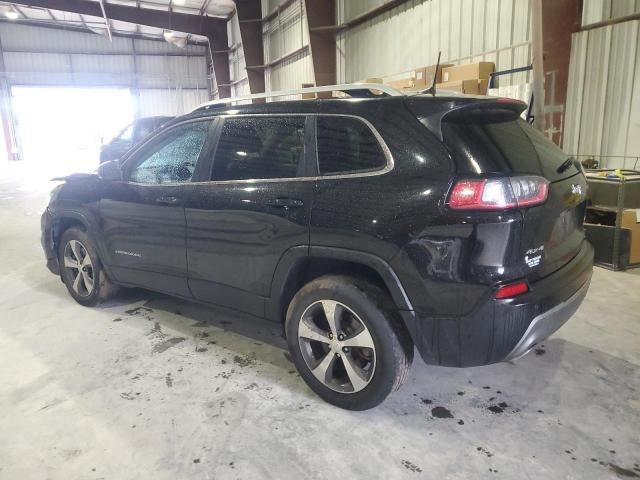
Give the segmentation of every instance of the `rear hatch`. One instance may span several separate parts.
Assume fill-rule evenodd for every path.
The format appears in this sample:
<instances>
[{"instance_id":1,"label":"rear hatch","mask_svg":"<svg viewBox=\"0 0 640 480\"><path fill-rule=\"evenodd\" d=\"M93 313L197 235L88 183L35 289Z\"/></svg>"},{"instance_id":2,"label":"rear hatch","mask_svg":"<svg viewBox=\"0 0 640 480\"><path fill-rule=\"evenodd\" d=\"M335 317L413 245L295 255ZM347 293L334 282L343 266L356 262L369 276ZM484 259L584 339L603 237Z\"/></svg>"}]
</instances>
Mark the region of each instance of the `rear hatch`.
<instances>
[{"instance_id":1,"label":"rear hatch","mask_svg":"<svg viewBox=\"0 0 640 480\"><path fill-rule=\"evenodd\" d=\"M559 269L577 255L584 241L583 222L586 203L586 180L578 163L563 152L538 131L519 117L525 106L523 103L501 99L497 100L490 99L463 103L449 108L448 112L441 112L420 117L420 109L415 110L423 124L439 136L449 149L456 163L458 179L529 175L543 177L549 181L547 200L542 204L520 209L523 217L523 228L519 251L523 270L531 280L543 277Z\"/></svg>"}]
</instances>

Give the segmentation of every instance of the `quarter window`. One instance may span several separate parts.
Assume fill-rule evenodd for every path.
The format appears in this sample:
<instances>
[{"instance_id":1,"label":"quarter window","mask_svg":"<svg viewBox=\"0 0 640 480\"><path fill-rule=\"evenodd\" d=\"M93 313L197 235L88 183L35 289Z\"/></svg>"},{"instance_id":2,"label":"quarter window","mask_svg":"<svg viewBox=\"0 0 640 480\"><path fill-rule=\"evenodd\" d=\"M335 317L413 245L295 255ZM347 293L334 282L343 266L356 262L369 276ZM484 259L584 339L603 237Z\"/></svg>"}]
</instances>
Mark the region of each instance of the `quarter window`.
<instances>
[{"instance_id":1,"label":"quarter window","mask_svg":"<svg viewBox=\"0 0 640 480\"><path fill-rule=\"evenodd\" d=\"M168 131L148 150L143 153L142 159L130 173L130 180L134 182L152 184L175 183L182 183L189 182L193 175L200 153L205 141L209 127L210 121L190 123L176 127Z\"/></svg>"},{"instance_id":2,"label":"quarter window","mask_svg":"<svg viewBox=\"0 0 640 480\"><path fill-rule=\"evenodd\" d=\"M378 141L369 127L362 121L356 118L335 116L319 116L317 124L317 142L319 171L321 175L352 173L363 171L371 171L383 168L386 164L386 159Z\"/></svg>"},{"instance_id":3,"label":"quarter window","mask_svg":"<svg viewBox=\"0 0 640 480\"><path fill-rule=\"evenodd\" d=\"M302 168L304 156L304 117L238 117L225 119L220 139L217 147L213 164L212 180L233 180L256 179L291 178L298 176L299 169Z\"/></svg>"}]
</instances>

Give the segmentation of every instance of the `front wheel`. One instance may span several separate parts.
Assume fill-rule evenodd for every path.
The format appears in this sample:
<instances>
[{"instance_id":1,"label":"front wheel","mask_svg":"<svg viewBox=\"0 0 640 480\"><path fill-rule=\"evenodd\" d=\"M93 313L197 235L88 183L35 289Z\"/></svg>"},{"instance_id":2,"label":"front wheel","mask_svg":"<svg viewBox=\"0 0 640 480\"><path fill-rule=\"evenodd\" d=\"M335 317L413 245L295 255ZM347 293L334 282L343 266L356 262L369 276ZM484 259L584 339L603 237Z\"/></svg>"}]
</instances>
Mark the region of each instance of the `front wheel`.
<instances>
[{"instance_id":1,"label":"front wheel","mask_svg":"<svg viewBox=\"0 0 640 480\"><path fill-rule=\"evenodd\" d=\"M286 327L287 340L293 361L305 382L322 398L339 407L352 410L364 410L377 406L403 383L407 375L413 356L413 347L407 333L394 310L392 301L385 291L363 279L338 275L321 277L304 286L294 297L287 312Z\"/></svg>"},{"instance_id":2,"label":"front wheel","mask_svg":"<svg viewBox=\"0 0 640 480\"><path fill-rule=\"evenodd\" d=\"M104 301L114 293L116 288L107 278L99 260L98 256L86 232L78 228L72 227L63 233L59 243L59 256L62 279L72 297L79 303L85 306L94 306Z\"/></svg>"}]
</instances>

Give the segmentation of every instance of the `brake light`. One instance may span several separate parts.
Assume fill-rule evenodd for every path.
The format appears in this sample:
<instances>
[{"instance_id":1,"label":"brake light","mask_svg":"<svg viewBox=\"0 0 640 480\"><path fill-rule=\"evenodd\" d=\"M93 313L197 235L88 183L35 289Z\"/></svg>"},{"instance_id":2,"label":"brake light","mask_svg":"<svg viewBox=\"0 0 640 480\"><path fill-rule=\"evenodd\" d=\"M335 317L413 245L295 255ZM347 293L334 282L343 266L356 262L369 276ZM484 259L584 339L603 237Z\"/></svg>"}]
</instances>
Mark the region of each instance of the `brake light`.
<instances>
[{"instance_id":1,"label":"brake light","mask_svg":"<svg viewBox=\"0 0 640 480\"><path fill-rule=\"evenodd\" d=\"M524 281L520 281L514 283L503 285L499 287L495 294L495 299L505 299L514 297L528 292L529 290L528 284Z\"/></svg>"},{"instance_id":2,"label":"brake light","mask_svg":"<svg viewBox=\"0 0 640 480\"><path fill-rule=\"evenodd\" d=\"M536 176L515 176L513 177L477 180L463 180L456 183L453 188L449 200L449 205L452 209L463 210L498 210L531 206L540 204L545 202L548 194L548 182L545 178Z\"/></svg>"}]
</instances>

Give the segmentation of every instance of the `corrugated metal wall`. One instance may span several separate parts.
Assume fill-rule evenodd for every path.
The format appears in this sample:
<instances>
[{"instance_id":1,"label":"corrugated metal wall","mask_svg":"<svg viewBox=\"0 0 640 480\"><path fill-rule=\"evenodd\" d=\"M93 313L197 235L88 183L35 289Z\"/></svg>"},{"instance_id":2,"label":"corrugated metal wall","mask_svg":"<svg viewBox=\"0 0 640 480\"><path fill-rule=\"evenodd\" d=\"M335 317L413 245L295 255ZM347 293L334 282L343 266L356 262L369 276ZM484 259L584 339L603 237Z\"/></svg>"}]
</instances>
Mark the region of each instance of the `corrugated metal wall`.
<instances>
[{"instance_id":1,"label":"corrugated metal wall","mask_svg":"<svg viewBox=\"0 0 640 480\"><path fill-rule=\"evenodd\" d=\"M591 156L600 161L602 167L640 168L640 21L629 21L613 25L577 33L573 35L568 89L567 110L565 118L564 150L569 153L579 155L580 159Z\"/></svg>"},{"instance_id":2,"label":"corrugated metal wall","mask_svg":"<svg viewBox=\"0 0 640 480\"><path fill-rule=\"evenodd\" d=\"M263 24L263 41L265 64L273 62L309 45L308 29L303 0L297 0L287 7L279 10L279 15ZM314 83L314 76L310 53L308 48L294 56L265 70L265 85L267 91L283 90L300 88L305 83ZM280 0L262 0L262 13L264 18L279 7Z\"/></svg>"},{"instance_id":3,"label":"corrugated metal wall","mask_svg":"<svg viewBox=\"0 0 640 480\"><path fill-rule=\"evenodd\" d=\"M155 114L182 114L208 98L207 47L200 45L187 45L183 50L164 41L116 37L111 42L105 37L96 34L8 23L0 23L0 36L5 66L5 75L11 85L70 86L103 86L128 87L140 90L138 111L140 115Z\"/></svg>"},{"instance_id":4,"label":"corrugated metal wall","mask_svg":"<svg viewBox=\"0 0 640 480\"><path fill-rule=\"evenodd\" d=\"M421 66L434 64L437 59L438 51L442 51L442 62L467 63L479 61L494 61L497 69L502 70L529 65L531 61L531 9L530 0L414 0L366 23L338 35L337 61L339 82L351 82L370 77L393 77ZM386 2L386 0L336 0L337 22L342 23ZM502 86L529 82L529 72L499 78Z\"/></svg>"},{"instance_id":5,"label":"corrugated metal wall","mask_svg":"<svg viewBox=\"0 0 640 480\"><path fill-rule=\"evenodd\" d=\"M640 0L583 0L582 21L582 27L587 26L595 23L627 16L636 13L640 13Z\"/></svg>"}]
</instances>

